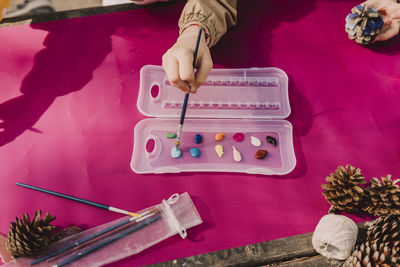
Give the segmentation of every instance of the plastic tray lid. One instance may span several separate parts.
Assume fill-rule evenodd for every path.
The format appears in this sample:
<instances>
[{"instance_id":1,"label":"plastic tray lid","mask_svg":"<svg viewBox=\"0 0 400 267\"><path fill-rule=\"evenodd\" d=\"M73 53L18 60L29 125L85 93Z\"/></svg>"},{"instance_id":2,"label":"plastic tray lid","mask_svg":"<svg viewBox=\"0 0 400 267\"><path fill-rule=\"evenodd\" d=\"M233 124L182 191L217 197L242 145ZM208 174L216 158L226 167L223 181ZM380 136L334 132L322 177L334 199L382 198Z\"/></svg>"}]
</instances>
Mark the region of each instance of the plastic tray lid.
<instances>
[{"instance_id":1,"label":"plastic tray lid","mask_svg":"<svg viewBox=\"0 0 400 267\"><path fill-rule=\"evenodd\" d=\"M244 118L283 119L288 117L290 113L290 107L288 95L288 76L283 70L276 68L270 67L265 68L225 69L213 69L208 76L207 80L199 89L196 94L190 94L186 115L187 118ZM140 112L146 116L151 117L180 117L184 96L182 92L169 83L162 66L146 65L140 70L140 87L137 105Z\"/></svg>"}]
</instances>

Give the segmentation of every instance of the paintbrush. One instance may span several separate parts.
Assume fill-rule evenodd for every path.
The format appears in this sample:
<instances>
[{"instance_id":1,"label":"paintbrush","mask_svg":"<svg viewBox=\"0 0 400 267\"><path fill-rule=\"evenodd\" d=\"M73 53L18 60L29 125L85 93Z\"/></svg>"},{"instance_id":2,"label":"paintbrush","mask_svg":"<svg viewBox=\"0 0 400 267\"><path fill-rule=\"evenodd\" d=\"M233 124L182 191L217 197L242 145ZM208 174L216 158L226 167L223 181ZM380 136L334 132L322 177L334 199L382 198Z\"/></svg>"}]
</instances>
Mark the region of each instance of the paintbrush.
<instances>
[{"instance_id":1,"label":"paintbrush","mask_svg":"<svg viewBox=\"0 0 400 267\"><path fill-rule=\"evenodd\" d=\"M110 238L94 245L82 251L77 254L65 259L57 264L53 265L53 267L59 267L64 266L73 262L92 253L93 252L106 246L111 243L116 241L124 237L153 223L157 221L161 218L161 215L160 215L150 218L150 214L148 218L148 216L144 216L136 220L141 222L134 225L126 230L122 232L117 234Z\"/></svg>"},{"instance_id":2,"label":"paintbrush","mask_svg":"<svg viewBox=\"0 0 400 267\"><path fill-rule=\"evenodd\" d=\"M182 131L184 121L187 107L188 100L189 98L190 90L189 88L189 92L185 94L185 98L184 99L181 113L180 120L177 133L177 138L175 144L178 149L178 146L179 148ZM194 54L193 64L193 69L195 68L196 64L196 60L200 42L202 31L202 27L199 31L196 43Z\"/></svg>"},{"instance_id":3,"label":"paintbrush","mask_svg":"<svg viewBox=\"0 0 400 267\"><path fill-rule=\"evenodd\" d=\"M63 257L68 254L81 249L90 245L102 239L103 239L107 238L132 226L135 224L137 224L139 219L134 219L136 218L132 217L125 221L126 222L128 223L124 224L123 224L118 227L116 227L112 228L105 232L101 235L94 236L92 240L87 240L87 242L81 242L80 244L76 244L76 246L70 248L63 251L60 251L58 255L53 256L49 258L47 256L46 262L49 262L60 258ZM147 218L152 216L160 212L157 208L153 208L141 214L141 218L145 217ZM147 216L147 215L151 215L151 216Z\"/></svg>"},{"instance_id":4,"label":"paintbrush","mask_svg":"<svg viewBox=\"0 0 400 267\"><path fill-rule=\"evenodd\" d=\"M91 244L103 238L108 236L113 233L119 232L129 225L136 224L151 217L159 212L157 208L153 208L141 214L141 218L130 217L130 218L122 221L106 228L100 231L80 239L53 252L45 256L38 258L28 264L33 265L45 261L50 261L65 255L66 254Z\"/></svg>"},{"instance_id":5,"label":"paintbrush","mask_svg":"<svg viewBox=\"0 0 400 267\"><path fill-rule=\"evenodd\" d=\"M100 208L104 209L118 213L136 217L140 217L140 214L135 213L120 209L110 206L102 204L87 200L64 194L41 188L17 182L16 184L23 187L31 189L50 194L64 198L87 204L90 205Z\"/></svg>"}]
</instances>

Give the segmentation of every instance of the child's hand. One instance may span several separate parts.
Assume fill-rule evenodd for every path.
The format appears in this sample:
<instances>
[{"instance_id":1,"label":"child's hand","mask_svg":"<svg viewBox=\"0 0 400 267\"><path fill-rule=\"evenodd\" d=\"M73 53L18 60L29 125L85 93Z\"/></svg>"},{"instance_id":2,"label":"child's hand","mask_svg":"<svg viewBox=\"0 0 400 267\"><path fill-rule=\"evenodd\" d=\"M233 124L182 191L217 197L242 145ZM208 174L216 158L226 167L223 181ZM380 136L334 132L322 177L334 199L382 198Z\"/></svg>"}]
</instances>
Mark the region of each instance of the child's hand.
<instances>
[{"instance_id":1,"label":"child's hand","mask_svg":"<svg viewBox=\"0 0 400 267\"><path fill-rule=\"evenodd\" d=\"M185 30L177 40L177 42L162 56L162 64L170 83L181 90L186 93L190 92L192 93L196 93L198 88L205 82L208 75L211 70L213 65L209 49L206 43L204 31L202 33L198 50L196 65L197 72L194 74L193 64L194 52L198 35L200 28L199 26L190 26Z\"/></svg>"},{"instance_id":2,"label":"child's hand","mask_svg":"<svg viewBox=\"0 0 400 267\"><path fill-rule=\"evenodd\" d=\"M382 8L385 13L392 19L400 19L400 3L395 3L388 6Z\"/></svg>"},{"instance_id":3,"label":"child's hand","mask_svg":"<svg viewBox=\"0 0 400 267\"><path fill-rule=\"evenodd\" d=\"M382 16L384 23L381 33L376 37L375 41L384 41L389 39L395 36L399 33L400 27L400 4L397 3L396 0L369 0L365 2L368 6L375 8ZM397 13L397 18L396 16Z\"/></svg>"}]
</instances>

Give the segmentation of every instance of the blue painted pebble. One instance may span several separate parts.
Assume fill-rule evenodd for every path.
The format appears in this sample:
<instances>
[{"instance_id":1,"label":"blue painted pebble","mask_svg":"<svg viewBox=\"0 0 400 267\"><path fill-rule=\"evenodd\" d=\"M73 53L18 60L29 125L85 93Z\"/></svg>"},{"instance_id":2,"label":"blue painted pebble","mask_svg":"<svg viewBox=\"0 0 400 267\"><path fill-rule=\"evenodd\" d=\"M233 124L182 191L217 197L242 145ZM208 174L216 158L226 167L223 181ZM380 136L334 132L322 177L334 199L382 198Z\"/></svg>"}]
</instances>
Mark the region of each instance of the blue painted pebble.
<instances>
[{"instance_id":1,"label":"blue painted pebble","mask_svg":"<svg viewBox=\"0 0 400 267\"><path fill-rule=\"evenodd\" d=\"M193 157L198 158L200 155L201 154L199 149L197 148L190 148L190 153Z\"/></svg>"},{"instance_id":2,"label":"blue painted pebble","mask_svg":"<svg viewBox=\"0 0 400 267\"><path fill-rule=\"evenodd\" d=\"M171 156L176 159L181 157L182 153L182 152L178 147L174 146L173 147L171 150Z\"/></svg>"},{"instance_id":3,"label":"blue painted pebble","mask_svg":"<svg viewBox=\"0 0 400 267\"><path fill-rule=\"evenodd\" d=\"M202 143L203 139L201 135L200 134L196 134L194 138L194 142L198 144Z\"/></svg>"}]
</instances>

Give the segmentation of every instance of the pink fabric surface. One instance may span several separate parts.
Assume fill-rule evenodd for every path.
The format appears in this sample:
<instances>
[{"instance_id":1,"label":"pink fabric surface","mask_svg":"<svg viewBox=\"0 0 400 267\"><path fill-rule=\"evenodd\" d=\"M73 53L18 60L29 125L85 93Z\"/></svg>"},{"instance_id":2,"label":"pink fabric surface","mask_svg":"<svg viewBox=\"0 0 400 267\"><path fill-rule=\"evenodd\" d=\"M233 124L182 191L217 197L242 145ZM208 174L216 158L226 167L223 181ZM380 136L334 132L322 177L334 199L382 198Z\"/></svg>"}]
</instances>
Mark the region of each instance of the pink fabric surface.
<instances>
[{"instance_id":1,"label":"pink fabric surface","mask_svg":"<svg viewBox=\"0 0 400 267\"><path fill-rule=\"evenodd\" d=\"M357 1L313 1L254 0L239 1L239 25L228 33L212 51L215 67L278 67L287 72L290 78L289 90L292 112L288 120L294 125L294 145L298 164L293 172L285 176L264 176L222 173L187 173L175 175L137 175L130 170L134 125L143 118L136 108L140 68L146 64L161 64L161 55L173 44L178 32L176 24L183 5L174 5L30 25L0 28L0 114L5 131L0 134L0 201L1 205L0 232L7 233L10 221L24 213L41 209L57 216L55 224L63 227L73 224L89 228L119 218L117 214L19 187L14 184L18 181L130 210L138 210L157 203L175 193L189 192L205 223L188 231L187 241L175 236L137 255L113 264L113 266L133 266L154 263L313 231L320 217L327 213L329 205L322 196L320 185L328 174L340 164L350 163L361 169L367 178L392 174L400 177L400 42L399 37L371 48L361 47L348 39L344 30L344 18ZM352 216L358 223L364 219Z\"/></svg>"}]
</instances>

